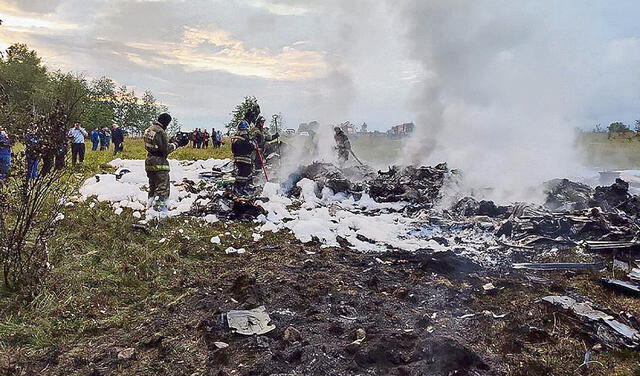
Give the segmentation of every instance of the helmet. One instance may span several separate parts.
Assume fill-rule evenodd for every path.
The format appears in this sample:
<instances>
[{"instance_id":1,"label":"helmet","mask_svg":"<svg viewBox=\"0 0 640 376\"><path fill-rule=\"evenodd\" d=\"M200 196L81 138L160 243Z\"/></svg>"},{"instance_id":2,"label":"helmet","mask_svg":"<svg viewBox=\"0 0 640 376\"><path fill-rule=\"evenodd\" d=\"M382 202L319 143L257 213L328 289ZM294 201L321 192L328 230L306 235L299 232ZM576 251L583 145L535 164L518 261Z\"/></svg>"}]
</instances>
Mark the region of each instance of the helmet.
<instances>
[{"instance_id":1,"label":"helmet","mask_svg":"<svg viewBox=\"0 0 640 376\"><path fill-rule=\"evenodd\" d=\"M247 121L243 120L238 124L238 130L247 130L249 129L249 125Z\"/></svg>"},{"instance_id":2,"label":"helmet","mask_svg":"<svg viewBox=\"0 0 640 376\"><path fill-rule=\"evenodd\" d=\"M255 122L256 119L259 115L261 110L258 104L255 104L246 110L244 117L248 122Z\"/></svg>"},{"instance_id":3,"label":"helmet","mask_svg":"<svg viewBox=\"0 0 640 376\"><path fill-rule=\"evenodd\" d=\"M341 128L337 126L336 127L335 125L334 130L336 133L341 131Z\"/></svg>"},{"instance_id":4,"label":"helmet","mask_svg":"<svg viewBox=\"0 0 640 376\"><path fill-rule=\"evenodd\" d=\"M161 113L158 118L158 122L166 128L168 126L172 119L170 115L167 113Z\"/></svg>"},{"instance_id":5,"label":"helmet","mask_svg":"<svg viewBox=\"0 0 640 376\"><path fill-rule=\"evenodd\" d=\"M259 116L256 121L256 125L264 125L264 124L266 120L263 116Z\"/></svg>"}]
</instances>

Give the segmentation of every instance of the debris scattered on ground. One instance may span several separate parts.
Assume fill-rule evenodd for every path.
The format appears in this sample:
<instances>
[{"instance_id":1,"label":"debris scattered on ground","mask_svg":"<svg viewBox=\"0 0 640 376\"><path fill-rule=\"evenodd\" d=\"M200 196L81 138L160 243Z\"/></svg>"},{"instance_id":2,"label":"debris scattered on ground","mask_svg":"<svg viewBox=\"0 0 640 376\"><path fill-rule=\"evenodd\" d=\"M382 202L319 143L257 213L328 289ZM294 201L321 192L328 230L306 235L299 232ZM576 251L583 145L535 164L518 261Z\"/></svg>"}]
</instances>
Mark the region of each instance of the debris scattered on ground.
<instances>
[{"instance_id":1,"label":"debris scattered on ground","mask_svg":"<svg viewBox=\"0 0 640 376\"><path fill-rule=\"evenodd\" d=\"M239 248L237 249L233 247L228 247L225 251L226 254L243 254L247 251L246 250L245 248Z\"/></svg>"},{"instance_id":2,"label":"debris scattered on ground","mask_svg":"<svg viewBox=\"0 0 640 376\"><path fill-rule=\"evenodd\" d=\"M578 302L573 298L566 296L547 296L540 299L542 301L561 308L574 314L590 325L592 330L591 334L604 344L611 347L617 347L624 346L634 348L640 347L640 332L636 329L620 321L613 316L598 309L594 308L593 303L587 302Z\"/></svg>"},{"instance_id":3,"label":"debris scattered on ground","mask_svg":"<svg viewBox=\"0 0 640 376\"><path fill-rule=\"evenodd\" d=\"M272 280L268 287L256 283L251 271L231 288L233 295L216 300L234 304L220 310L266 304L274 308L273 316L285 329L275 335L251 339L250 348L271 354L283 364L305 364L294 369L314 373L317 369L309 363L321 359L318 366L331 367L332 361L346 357L359 368L350 374L395 374L447 374L459 370L490 374L491 355L473 349L474 338L468 327L493 330L497 324L513 325L514 333L526 336L526 340L514 339L513 348L522 348L520 341L542 341L551 337L552 330L530 311L524 320L519 302L495 303L511 290L526 287L537 294L530 301L552 293L572 296L546 296L540 300L561 309L583 335L610 348L638 347L638 322L619 308L614 312L577 296L578 292L563 288L562 278L588 279L636 295L640 276L633 253L639 249L640 200L621 179L598 189L562 178L547 183L544 204L514 203L507 205L470 196L467 191L449 197L459 175L444 164L433 167L398 166L377 172L365 167L341 168L325 162L304 166L278 184L271 182L257 187L255 198L238 197L228 192L228 174L213 167L178 174L173 184L177 191L170 207L170 215L188 215L198 217L209 223L232 220L252 221L243 246L261 260L272 236L262 237L269 232L290 231L300 242L296 262L282 262L280 272L294 270L322 283L300 282L290 276ZM247 335L274 330L262 306L262 311L230 311L226 316L232 331ZM97 199L112 202L115 208L134 208L146 202L135 198L125 202L110 201L110 195ZM334 345L319 350L315 342L325 331L333 336ZM378 303L386 300L384 314L395 319L393 328L383 319L367 322L380 314ZM224 239L227 254L244 252L245 248L226 247L237 242L228 231ZM140 173L134 167L126 167L131 171L114 180L125 185ZM87 191L104 191L95 184L112 184L110 176L103 176L98 183L87 181ZM354 271L334 276L332 265L344 261ZM209 346L223 339L237 348L231 337L210 338ZM563 272L545 274L544 279L522 270ZM288 372L285 366L264 370L264 374ZM353 262L353 251L373 254ZM247 257L224 257L226 262L247 262ZM273 358L265 358L252 364L266 366ZM282 293L287 304L272 305ZM220 244L222 235L210 238L211 244ZM144 197L144 182L135 187ZM303 285L307 290L303 299L298 292ZM468 365L457 369L458 361ZM547 308L537 305L539 313ZM319 248L332 247L326 253Z\"/></svg>"},{"instance_id":4,"label":"debris scattered on ground","mask_svg":"<svg viewBox=\"0 0 640 376\"><path fill-rule=\"evenodd\" d=\"M224 342L216 341L215 343L214 341L214 346L218 349L223 349L229 347L229 344Z\"/></svg>"},{"instance_id":5,"label":"debris scattered on ground","mask_svg":"<svg viewBox=\"0 0 640 376\"><path fill-rule=\"evenodd\" d=\"M229 327L233 332L244 335L260 335L265 334L277 328L271 324L271 320L264 306L259 307L251 310L235 310L229 311L226 315L227 322Z\"/></svg>"},{"instance_id":6,"label":"debris scattered on ground","mask_svg":"<svg viewBox=\"0 0 640 376\"><path fill-rule=\"evenodd\" d=\"M513 269L524 269L545 271L556 270L600 270L604 268L603 263L518 263L513 265Z\"/></svg>"},{"instance_id":7,"label":"debris scattered on ground","mask_svg":"<svg viewBox=\"0 0 640 376\"><path fill-rule=\"evenodd\" d=\"M612 288L622 292L633 294L640 294L640 285L632 282L624 281L616 279L604 279L600 281L605 285Z\"/></svg>"}]
</instances>

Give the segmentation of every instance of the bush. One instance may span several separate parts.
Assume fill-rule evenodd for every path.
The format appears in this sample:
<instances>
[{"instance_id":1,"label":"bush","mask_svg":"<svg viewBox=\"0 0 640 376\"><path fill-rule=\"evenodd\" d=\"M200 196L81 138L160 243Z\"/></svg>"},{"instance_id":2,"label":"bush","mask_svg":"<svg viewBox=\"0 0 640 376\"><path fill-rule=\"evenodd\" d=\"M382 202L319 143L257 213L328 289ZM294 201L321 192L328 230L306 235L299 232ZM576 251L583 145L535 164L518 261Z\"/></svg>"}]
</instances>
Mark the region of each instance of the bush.
<instances>
[{"instance_id":1,"label":"bush","mask_svg":"<svg viewBox=\"0 0 640 376\"><path fill-rule=\"evenodd\" d=\"M63 105L57 104L51 112L45 115L32 115L31 125L22 135L12 136L13 140L19 139L23 141L24 149L12 155L11 168L7 177L0 181L0 258L4 285L10 289L19 289L23 287L36 285L46 274L49 269L49 240L56 235L56 222L61 214L61 209L77 186L78 180L60 163L54 168L53 163L57 154L59 163L65 160L66 152L66 133L68 119ZM36 160L39 166L30 171L29 165L34 166ZM11 117L9 113L4 113L5 118ZM0 109L5 110L8 106L2 106L3 102Z\"/></svg>"}]
</instances>

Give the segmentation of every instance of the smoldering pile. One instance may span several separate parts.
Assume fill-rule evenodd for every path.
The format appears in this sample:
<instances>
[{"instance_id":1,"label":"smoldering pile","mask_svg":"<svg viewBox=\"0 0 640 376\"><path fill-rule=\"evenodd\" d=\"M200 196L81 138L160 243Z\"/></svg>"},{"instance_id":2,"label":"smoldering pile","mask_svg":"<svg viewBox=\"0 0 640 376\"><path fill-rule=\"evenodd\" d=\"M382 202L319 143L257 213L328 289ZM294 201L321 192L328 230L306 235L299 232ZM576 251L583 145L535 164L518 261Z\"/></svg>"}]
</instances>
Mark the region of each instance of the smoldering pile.
<instances>
[{"instance_id":1,"label":"smoldering pile","mask_svg":"<svg viewBox=\"0 0 640 376\"><path fill-rule=\"evenodd\" d=\"M398 202L408 202L412 209L429 208L441 198L440 194L443 187L447 182L456 179L457 171L448 169L446 163L442 163L434 167L428 166L415 167L411 166L390 166L387 171L374 171L368 166L355 166L341 169L330 163L315 162L309 165L300 167L297 171L290 175L286 183L290 196L299 197L300 189L295 185L301 180L306 178L315 182L320 193L325 187L329 188L335 193L342 193L355 195L358 200L364 192L376 201L381 203Z\"/></svg>"}]
</instances>

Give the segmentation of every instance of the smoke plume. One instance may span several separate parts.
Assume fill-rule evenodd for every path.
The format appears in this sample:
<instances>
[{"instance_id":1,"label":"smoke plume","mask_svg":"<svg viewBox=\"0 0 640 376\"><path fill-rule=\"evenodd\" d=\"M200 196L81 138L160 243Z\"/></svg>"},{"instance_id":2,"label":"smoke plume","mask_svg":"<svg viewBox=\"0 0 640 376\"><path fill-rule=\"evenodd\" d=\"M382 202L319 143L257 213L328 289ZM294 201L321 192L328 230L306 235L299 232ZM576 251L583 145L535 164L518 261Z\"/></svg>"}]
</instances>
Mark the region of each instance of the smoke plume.
<instances>
[{"instance_id":1,"label":"smoke plume","mask_svg":"<svg viewBox=\"0 0 640 376\"><path fill-rule=\"evenodd\" d=\"M474 188L493 188L492 199L508 200L531 199L530 193L518 188L540 183L549 178L571 176L579 167L574 145L575 116L583 110L584 91L578 69L580 62L579 33L556 24L552 14L560 9L548 9L551 3L545 2L546 9L528 1L509 2L496 0L476 1L455 0L449 1L415 1L403 2L401 15L406 21L406 33L411 56L421 63L424 73L419 92L413 104L418 115L415 134L405 145L402 163L434 163L445 161L452 167L462 169L467 185Z\"/></svg>"}]
</instances>

